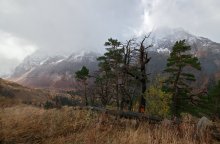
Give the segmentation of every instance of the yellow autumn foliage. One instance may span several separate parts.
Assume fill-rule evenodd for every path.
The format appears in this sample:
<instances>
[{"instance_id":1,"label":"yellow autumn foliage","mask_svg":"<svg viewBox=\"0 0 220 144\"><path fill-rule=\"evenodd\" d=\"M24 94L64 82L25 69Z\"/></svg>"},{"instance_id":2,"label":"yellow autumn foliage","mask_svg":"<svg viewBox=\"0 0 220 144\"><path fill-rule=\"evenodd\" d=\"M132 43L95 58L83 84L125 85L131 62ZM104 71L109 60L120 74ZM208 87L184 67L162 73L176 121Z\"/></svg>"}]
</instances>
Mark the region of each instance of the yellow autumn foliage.
<instances>
[{"instance_id":1,"label":"yellow autumn foliage","mask_svg":"<svg viewBox=\"0 0 220 144\"><path fill-rule=\"evenodd\" d=\"M147 113L152 114L150 115L155 115L163 117L165 117L169 116L170 112L171 96L171 94L169 93L165 93L162 89L163 82L163 78L159 77L158 76L152 85L151 83L151 85L147 91L146 90L145 96L147 103L146 109Z\"/></svg>"}]
</instances>

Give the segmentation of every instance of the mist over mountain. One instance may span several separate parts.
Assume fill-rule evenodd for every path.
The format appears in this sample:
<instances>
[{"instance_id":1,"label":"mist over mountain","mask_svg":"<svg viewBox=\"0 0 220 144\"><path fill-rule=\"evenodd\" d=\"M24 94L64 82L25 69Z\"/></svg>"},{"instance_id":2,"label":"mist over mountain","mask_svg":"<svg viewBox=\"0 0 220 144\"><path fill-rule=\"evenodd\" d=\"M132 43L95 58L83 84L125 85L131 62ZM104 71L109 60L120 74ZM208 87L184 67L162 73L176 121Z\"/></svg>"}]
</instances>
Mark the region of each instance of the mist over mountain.
<instances>
[{"instance_id":1,"label":"mist over mountain","mask_svg":"<svg viewBox=\"0 0 220 144\"><path fill-rule=\"evenodd\" d=\"M70 88L74 87L75 81L74 77L74 73L78 70L84 65L90 69L91 74L95 72L98 67L98 63L96 59L102 53L92 52L87 52L83 51L80 53L74 53L68 56L57 55L51 56L42 56L36 53L28 57L18 66L16 68L10 79L21 84L34 87L53 88ZM199 77L205 79L205 77L210 78L220 78L220 44L212 41L207 38L196 36L180 28L176 29L162 28L156 30L152 32L148 42L153 44L153 47L149 49L149 53L151 60L147 68L149 73L153 76L163 72L166 64L167 58L172 50L172 47L177 40L181 40L185 39L192 48L191 53L199 58L202 66L202 71L198 73ZM198 79L204 81L204 80Z\"/></svg>"},{"instance_id":2,"label":"mist over mountain","mask_svg":"<svg viewBox=\"0 0 220 144\"><path fill-rule=\"evenodd\" d=\"M4 0L0 0L0 75L1 76L11 74L12 70L28 56L34 53L39 52L49 55L63 54L68 56L71 53L80 52L81 50L96 51L104 52L102 45L104 41L110 37L114 37L124 41L130 37L143 35L156 28L168 26L172 28L181 27L194 34L203 36L220 43L219 32L220 19L219 16L219 0L199 0L192 1L190 0L142 0L138 1L116 0L93 0L74 1L66 0L44 0L32 1Z\"/></svg>"}]
</instances>

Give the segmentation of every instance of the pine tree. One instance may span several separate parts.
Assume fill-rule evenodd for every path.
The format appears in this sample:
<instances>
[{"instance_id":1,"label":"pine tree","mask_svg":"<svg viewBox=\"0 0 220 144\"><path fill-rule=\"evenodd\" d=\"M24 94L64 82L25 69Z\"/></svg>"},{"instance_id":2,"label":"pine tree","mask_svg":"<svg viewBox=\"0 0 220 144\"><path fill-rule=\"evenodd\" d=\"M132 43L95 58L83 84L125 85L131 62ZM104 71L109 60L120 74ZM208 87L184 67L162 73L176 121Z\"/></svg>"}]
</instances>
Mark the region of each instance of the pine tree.
<instances>
[{"instance_id":1,"label":"pine tree","mask_svg":"<svg viewBox=\"0 0 220 144\"><path fill-rule=\"evenodd\" d=\"M119 110L120 106L120 102L119 85L119 81L121 73L121 67L120 67L122 63L122 51L123 53L121 46L121 42L120 42L116 39L109 38L107 42L106 41L104 45L108 48L106 48L107 52L105 54L106 58L110 61L109 62L113 76L114 76L113 81L113 87L115 87L115 95L117 107Z\"/></svg>"},{"instance_id":2,"label":"pine tree","mask_svg":"<svg viewBox=\"0 0 220 144\"><path fill-rule=\"evenodd\" d=\"M81 69L81 70L75 72L75 76L77 80L83 83L84 87L84 93L86 107L88 105L87 90L87 80L89 77L89 71L84 65Z\"/></svg>"},{"instance_id":3,"label":"pine tree","mask_svg":"<svg viewBox=\"0 0 220 144\"><path fill-rule=\"evenodd\" d=\"M108 92L111 92L114 97L116 100L117 107L119 110L120 106L120 102L121 100L119 90L119 80L121 76L121 66L123 58L122 57L122 53L123 51L121 46L121 42L120 42L116 39L109 38L107 42L105 42L104 46L106 46L106 48L107 52L102 56L97 59L99 62L100 69L102 69L102 73L103 71L105 75L102 75L102 80L100 76L98 80L97 82L101 82L100 80L107 82L109 86L113 87L114 88L110 91L108 89ZM111 94L105 94L106 96ZM106 69L107 68L109 69ZM104 78L106 79L103 79Z\"/></svg>"},{"instance_id":4,"label":"pine tree","mask_svg":"<svg viewBox=\"0 0 220 144\"><path fill-rule=\"evenodd\" d=\"M182 41L177 41L174 46L169 58L168 59L167 67L165 70L169 75L168 79L166 81L166 86L168 91L172 93L172 110L174 115L177 116L182 112L186 112L188 108L188 110L190 110L189 106L193 103L193 100L190 93L192 90L192 86L191 88L190 83L196 80L194 74L189 72L193 70L193 69L200 70L201 70L200 62L199 62L197 57L195 57L188 52L191 50L191 47L187 45L186 44L185 40L180 40Z\"/></svg>"},{"instance_id":5,"label":"pine tree","mask_svg":"<svg viewBox=\"0 0 220 144\"><path fill-rule=\"evenodd\" d=\"M97 76L96 77L95 84L96 82L96 88L97 94L98 94L100 99L103 106L106 106L111 101L113 96L112 92L113 90L111 85L112 83L113 74L112 73L109 61L108 61L106 56L102 56L97 58L97 61L99 61L99 72Z\"/></svg>"}]
</instances>

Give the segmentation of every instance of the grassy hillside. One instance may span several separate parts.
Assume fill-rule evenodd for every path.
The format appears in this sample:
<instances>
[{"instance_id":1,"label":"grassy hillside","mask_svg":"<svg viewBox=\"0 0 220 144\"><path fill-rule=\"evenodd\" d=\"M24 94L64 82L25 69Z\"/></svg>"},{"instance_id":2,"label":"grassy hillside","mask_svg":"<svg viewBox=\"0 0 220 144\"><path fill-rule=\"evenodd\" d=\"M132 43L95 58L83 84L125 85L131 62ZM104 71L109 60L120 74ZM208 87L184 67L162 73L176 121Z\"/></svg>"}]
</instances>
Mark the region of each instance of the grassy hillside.
<instances>
[{"instance_id":1,"label":"grassy hillside","mask_svg":"<svg viewBox=\"0 0 220 144\"><path fill-rule=\"evenodd\" d=\"M53 95L53 94L45 90L35 89L28 88L20 85L16 83L4 80L0 78L0 106L3 107L15 104L22 103L28 103L32 104L39 105L43 103L49 98Z\"/></svg>"},{"instance_id":2,"label":"grassy hillside","mask_svg":"<svg viewBox=\"0 0 220 144\"><path fill-rule=\"evenodd\" d=\"M46 96L50 95L49 94L49 93L43 90L38 89L34 89L28 88L13 82L4 80L0 78L0 95L6 97L10 98L14 98L22 100L40 100L45 100Z\"/></svg>"}]
</instances>

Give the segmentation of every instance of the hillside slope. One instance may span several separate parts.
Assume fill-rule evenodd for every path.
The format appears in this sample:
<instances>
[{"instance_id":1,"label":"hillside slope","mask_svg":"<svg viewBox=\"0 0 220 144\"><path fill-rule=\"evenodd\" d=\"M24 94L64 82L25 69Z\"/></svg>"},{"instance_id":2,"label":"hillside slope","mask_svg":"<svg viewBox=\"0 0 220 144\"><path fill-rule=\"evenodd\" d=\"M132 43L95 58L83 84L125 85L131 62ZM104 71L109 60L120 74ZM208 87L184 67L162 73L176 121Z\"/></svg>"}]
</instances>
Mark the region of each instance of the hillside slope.
<instances>
[{"instance_id":1,"label":"hillside slope","mask_svg":"<svg viewBox=\"0 0 220 144\"><path fill-rule=\"evenodd\" d=\"M4 80L0 78L0 98L3 99L10 99L17 102L36 103L43 103L49 96L50 98L50 93L44 90L34 89L28 88L20 85L16 83L10 81ZM3 100L1 104L3 104Z\"/></svg>"}]
</instances>

